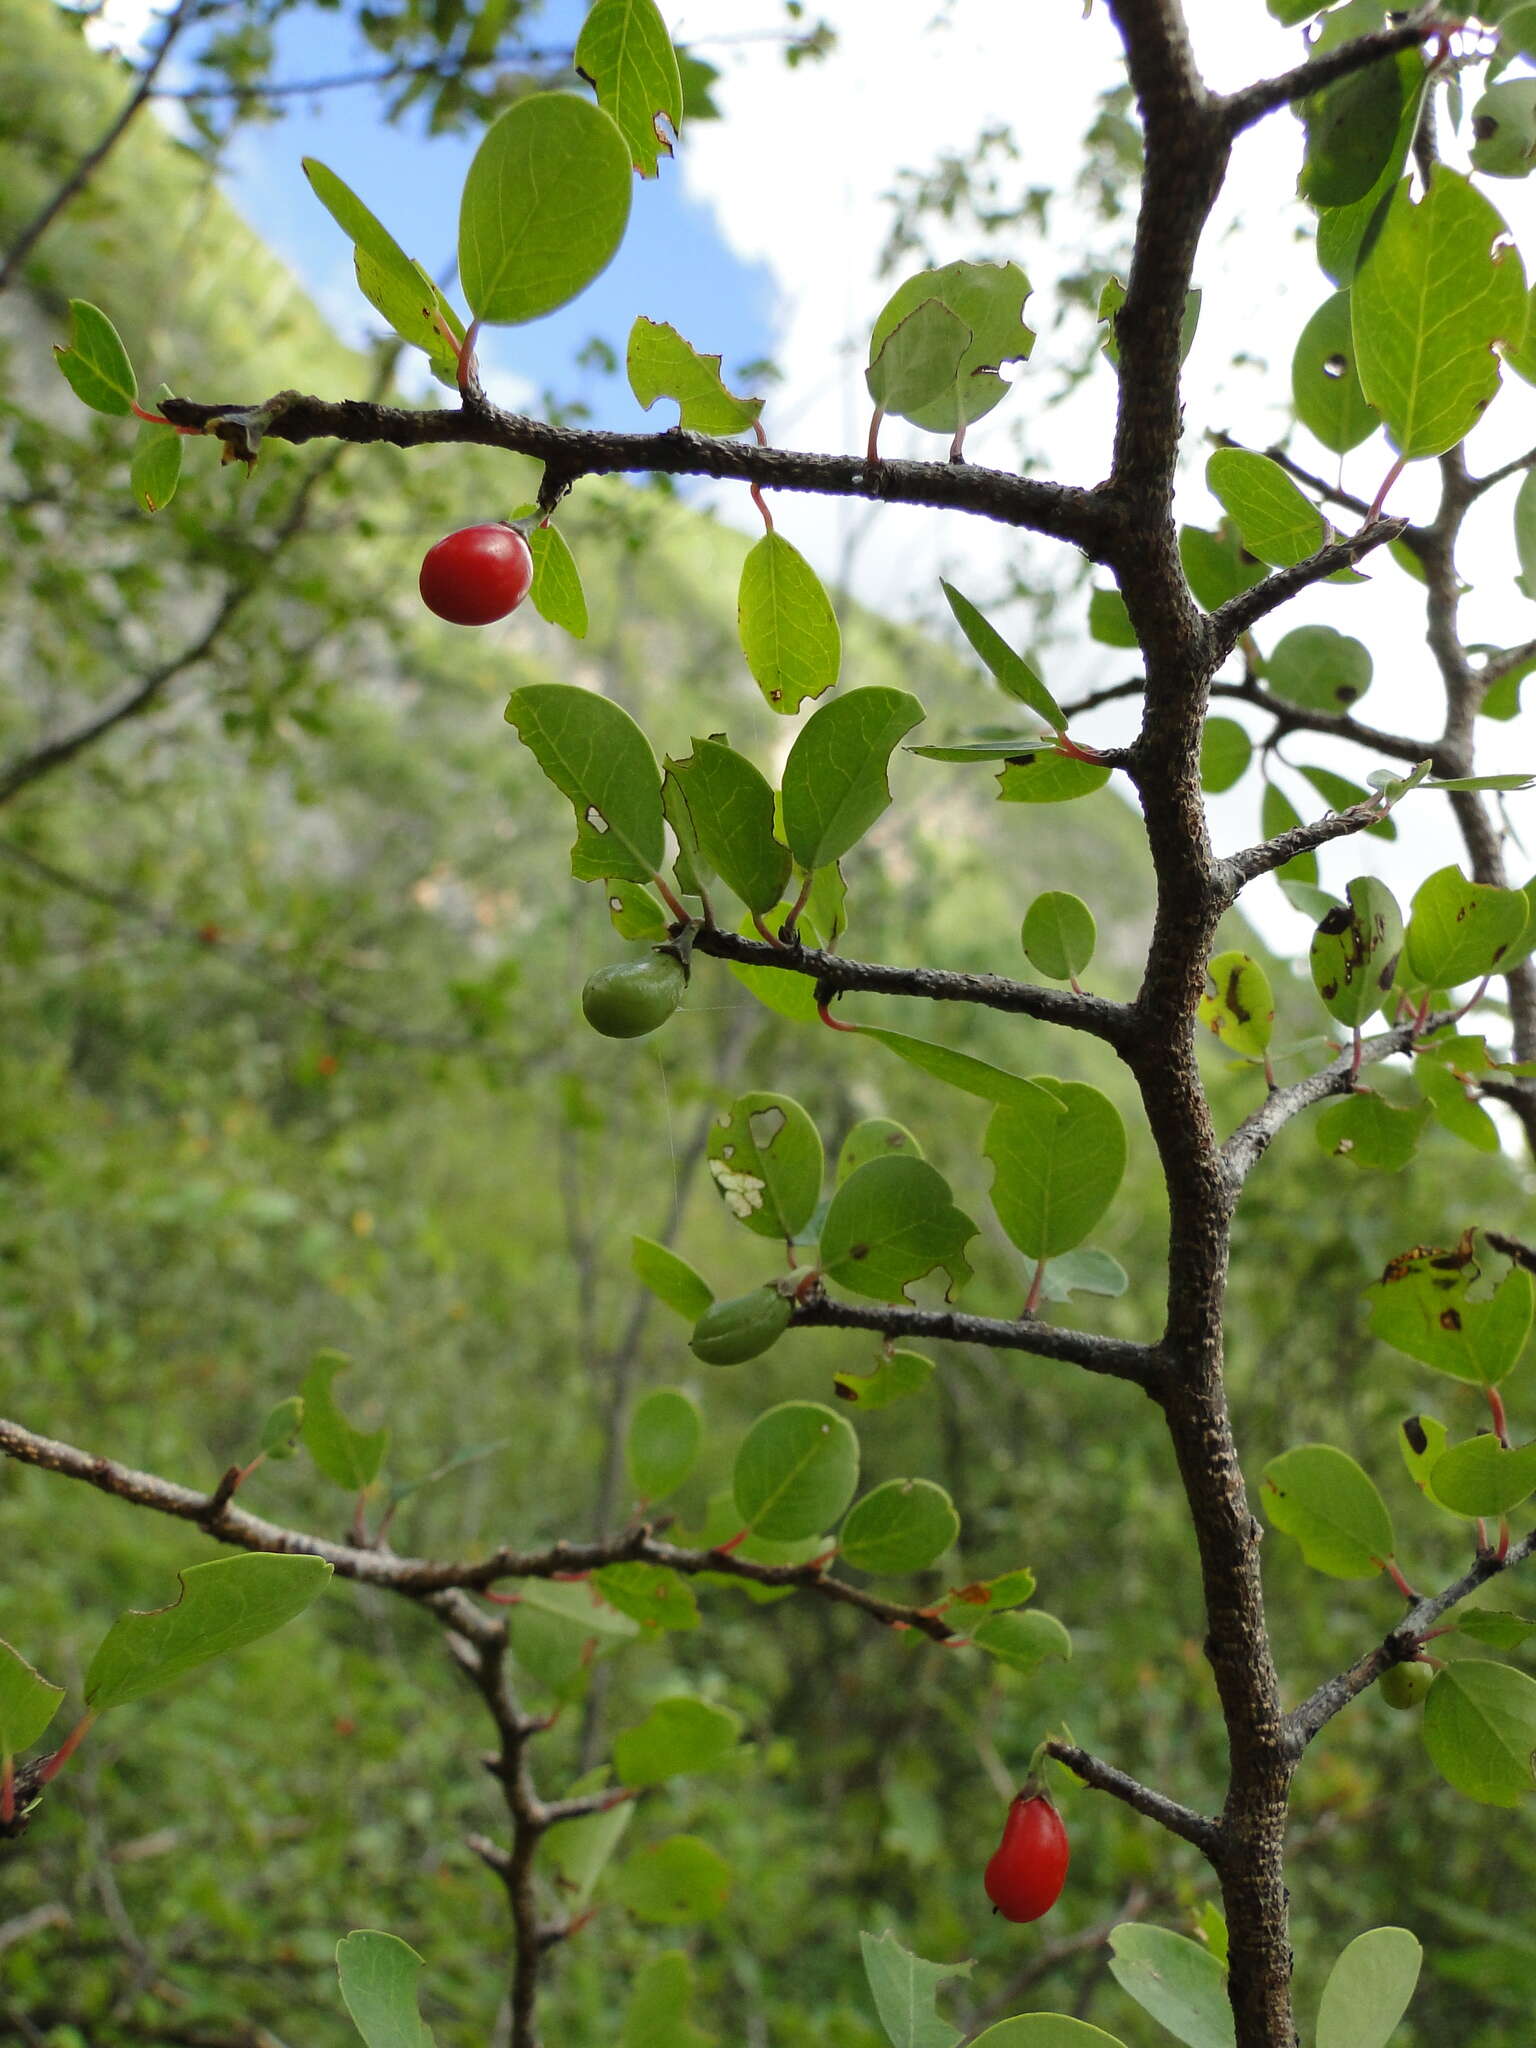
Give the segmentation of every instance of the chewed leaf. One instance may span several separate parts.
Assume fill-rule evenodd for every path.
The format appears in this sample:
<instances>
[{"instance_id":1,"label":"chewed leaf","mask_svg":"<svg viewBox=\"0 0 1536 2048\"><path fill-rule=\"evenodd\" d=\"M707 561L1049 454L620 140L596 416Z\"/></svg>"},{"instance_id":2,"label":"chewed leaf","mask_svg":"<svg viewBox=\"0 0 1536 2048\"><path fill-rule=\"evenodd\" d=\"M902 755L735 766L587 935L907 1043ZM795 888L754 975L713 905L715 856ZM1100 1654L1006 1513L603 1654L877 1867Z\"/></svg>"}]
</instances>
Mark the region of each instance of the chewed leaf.
<instances>
[{"instance_id":1,"label":"chewed leaf","mask_svg":"<svg viewBox=\"0 0 1536 2048\"><path fill-rule=\"evenodd\" d=\"M665 842L659 772L647 738L631 717L608 698L564 684L532 684L511 693L505 715L551 781L570 799L578 822L578 836L572 851L572 870L577 878L648 882L663 865Z\"/></svg>"},{"instance_id":2,"label":"chewed leaf","mask_svg":"<svg viewBox=\"0 0 1536 2048\"><path fill-rule=\"evenodd\" d=\"M657 176L659 154L672 154L672 145L659 125L665 120L674 134L680 129L683 110L683 89L677 56L655 0L595 0L581 30L574 54L574 67L594 85L601 108L611 117L628 143L635 169L645 178Z\"/></svg>"},{"instance_id":3,"label":"chewed leaf","mask_svg":"<svg viewBox=\"0 0 1536 2048\"><path fill-rule=\"evenodd\" d=\"M805 698L817 698L836 684L841 664L841 636L835 612L818 576L804 557L781 534L766 533L749 552L743 564L738 597L738 634L747 665L770 707L785 716L796 714Z\"/></svg>"},{"instance_id":4,"label":"chewed leaf","mask_svg":"<svg viewBox=\"0 0 1536 2048\"><path fill-rule=\"evenodd\" d=\"M680 428L716 436L736 435L751 427L761 414L763 401L756 398L739 398L727 390L721 376L721 356L698 353L671 325L641 317L636 319L629 338L626 366L631 388L642 409L649 410L659 397L674 400L678 405Z\"/></svg>"},{"instance_id":5,"label":"chewed leaf","mask_svg":"<svg viewBox=\"0 0 1536 2048\"><path fill-rule=\"evenodd\" d=\"M709 1170L729 1212L756 1234L792 1240L810 1219L820 1194L824 1154L817 1130L804 1108L788 1096L758 1091L740 1096L709 1132Z\"/></svg>"},{"instance_id":6,"label":"chewed leaf","mask_svg":"<svg viewBox=\"0 0 1536 2048\"><path fill-rule=\"evenodd\" d=\"M871 1299L894 1302L906 1301L908 1285L941 1266L949 1277L948 1295L955 1294L970 1276L963 1249L976 1233L976 1225L954 1205L949 1185L931 1165L910 1155L899 1155L871 1160L853 1172L834 1194L821 1229L821 1262L829 1280Z\"/></svg>"},{"instance_id":7,"label":"chewed leaf","mask_svg":"<svg viewBox=\"0 0 1536 2048\"><path fill-rule=\"evenodd\" d=\"M881 410L905 418L939 403L945 393L953 391L959 379L962 363L973 338L970 328L936 298L925 299L904 315L883 339L865 374L872 399Z\"/></svg>"},{"instance_id":8,"label":"chewed leaf","mask_svg":"<svg viewBox=\"0 0 1536 2048\"><path fill-rule=\"evenodd\" d=\"M345 1418L336 1403L332 1383L349 1362L344 1355L330 1350L317 1353L303 1386L302 1436L305 1447L319 1469L336 1484L349 1491L360 1491L372 1485L381 1469L391 1436L387 1428L371 1433L358 1430Z\"/></svg>"},{"instance_id":9,"label":"chewed leaf","mask_svg":"<svg viewBox=\"0 0 1536 2048\"><path fill-rule=\"evenodd\" d=\"M44 1679L10 1644L0 1640L0 1762L34 1745L50 1723L63 1696L63 1688Z\"/></svg>"},{"instance_id":10,"label":"chewed leaf","mask_svg":"<svg viewBox=\"0 0 1536 2048\"><path fill-rule=\"evenodd\" d=\"M1390 1261L1381 1280L1367 1291L1372 1300L1370 1332L1400 1351L1452 1377L1474 1384L1495 1385L1513 1369L1523 1351L1532 1321L1533 1295L1531 1275L1514 1266L1488 1299L1474 1299L1469 1292L1479 1275L1469 1232L1458 1247L1417 1246Z\"/></svg>"},{"instance_id":11,"label":"chewed leaf","mask_svg":"<svg viewBox=\"0 0 1536 2048\"><path fill-rule=\"evenodd\" d=\"M952 433L991 410L1007 394L1008 385L997 373L1000 365L1028 358L1035 336L1023 323L1023 307L1032 287L1018 265L957 262L913 276L898 288L877 318L871 338L869 387L876 404L930 431ZM896 343L896 330L905 327L904 339Z\"/></svg>"},{"instance_id":12,"label":"chewed leaf","mask_svg":"<svg viewBox=\"0 0 1536 2048\"><path fill-rule=\"evenodd\" d=\"M938 1964L927 1961L903 1948L889 1929L878 1941L865 1931L860 1936L864 1965L875 2007L889 2040L913 2048L954 2048L961 2038L960 2031L939 2016L935 2003L938 1990L948 1979L970 1975L972 1963Z\"/></svg>"},{"instance_id":13,"label":"chewed leaf","mask_svg":"<svg viewBox=\"0 0 1536 2048\"><path fill-rule=\"evenodd\" d=\"M421 1957L403 1941L387 1933L365 1930L350 1933L337 1944L336 1957L342 2000L368 2048L433 2048L433 2035L420 2019L418 2004L418 1981L422 1967Z\"/></svg>"}]
</instances>

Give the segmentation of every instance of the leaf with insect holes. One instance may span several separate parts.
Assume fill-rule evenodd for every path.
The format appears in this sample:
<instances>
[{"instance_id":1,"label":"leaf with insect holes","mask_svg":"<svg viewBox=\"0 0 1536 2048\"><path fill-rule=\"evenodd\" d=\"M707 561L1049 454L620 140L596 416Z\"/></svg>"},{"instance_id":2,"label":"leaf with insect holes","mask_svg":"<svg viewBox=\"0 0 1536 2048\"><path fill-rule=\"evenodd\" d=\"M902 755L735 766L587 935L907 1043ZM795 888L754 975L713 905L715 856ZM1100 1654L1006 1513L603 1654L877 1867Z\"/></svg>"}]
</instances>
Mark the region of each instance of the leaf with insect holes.
<instances>
[{"instance_id":1,"label":"leaf with insect holes","mask_svg":"<svg viewBox=\"0 0 1536 2048\"><path fill-rule=\"evenodd\" d=\"M824 1165L822 1144L814 1123L801 1105L785 1095L759 1091L739 1097L709 1131L708 1167L728 1211L757 1235L792 1240L809 1220L820 1196Z\"/></svg>"},{"instance_id":2,"label":"leaf with insect holes","mask_svg":"<svg viewBox=\"0 0 1536 2048\"><path fill-rule=\"evenodd\" d=\"M1533 1315L1532 1276L1520 1267L1512 1268L1488 1299L1472 1299L1470 1292L1479 1268L1457 1248L1418 1248L1392 1261L1383 1280L1369 1288L1371 1333L1401 1352L1453 1378L1476 1385L1495 1385L1513 1369L1525 1346Z\"/></svg>"},{"instance_id":3,"label":"leaf with insect holes","mask_svg":"<svg viewBox=\"0 0 1536 2048\"><path fill-rule=\"evenodd\" d=\"M420 2019L418 2007L418 1980L423 1966L421 1957L403 1941L387 1933L363 1929L346 1935L336 1946L336 1960L343 2003L368 2048L433 2048L434 2036Z\"/></svg>"},{"instance_id":4,"label":"leaf with insect holes","mask_svg":"<svg viewBox=\"0 0 1536 2048\"><path fill-rule=\"evenodd\" d=\"M1381 421L1364 396L1355 366L1349 292L1340 290L1324 301L1307 323L1297 343L1292 362L1292 393L1297 416L1321 444L1336 454L1345 454L1368 439Z\"/></svg>"},{"instance_id":5,"label":"leaf with insect holes","mask_svg":"<svg viewBox=\"0 0 1536 2048\"><path fill-rule=\"evenodd\" d=\"M606 879L646 882L660 869L666 852L659 772L647 738L629 714L609 699L587 690L559 684L532 684L513 691L504 713L549 779L572 803L579 830L571 855L573 874L580 880Z\"/></svg>"},{"instance_id":6,"label":"leaf with insect holes","mask_svg":"<svg viewBox=\"0 0 1536 2048\"><path fill-rule=\"evenodd\" d=\"M917 274L900 285L876 319L871 338L868 386L876 405L930 431L952 433L985 415L1008 393L1008 384L997 373L1000 365L1028 358L1036 337L1023 322L1023 308L1032 286L1017 264L958 262ZM942 323L924 315L944 338L941 346L925 335L923 379L910 377L906 349L896 336L915 314L931 304L950 319Z\"/></svg>"},{"instance_id":7,"label":"leaf with insect holes","mask_svg":"<svg viewBox=\"0 0 1536 2048\"><path fill-rule=\"evenodd\" d=\"M774 836L775 791L754 764L717 737L693 740L693 753L679 761L668 756L664 769L675 781L702 856L748 909L760 913L771 911L780 901L791 872L791 854Z\"/></svg>"},{"instance_id":8,"label":"leaf with insect holes","mask_svg":"<svg viewBox=\"0 0 1536 2048\"><path fill-rule=\"evenodd\" d=\"M818 698L838 681L841 658L841 637L836 615L821 581L803 555L777 532L768 532L749 550L742 567L738 597L738 634L747 665L770 708L788 717L796 714L805 698Z\"/></svg>"},{"instance_id":9,"label":"leaf with insect holes","mask_svg":"<svg viewBox=\"0 0 1536 2048\"><path fill-rule=\"evenodd\" d=\"M10 1644L0 1639L0 1762L32 1747L52 1721L65 1689L44 1679Z\"/></svg>"},{"instance_id":10,"label":"leaf with insect holes","mask_svg":"<svg viewBox=\"0 0 1536 2048\"><path fill-rule=\"evenodd\" d=\"M1110 780L1111 768L1055 751L1044 751L1009 760L998 776L1000 802L1049 803L1072 801L1097 792Z\"/></svg>"},{"instance_id":11,"label":"leaf with insect holes","mask_svg":"<svg viewBox=\"0 0 1536 2048\"><path fill-rule=\"evenodd\" d=\"M1500 379L1494 343L1518 347L1526 332L1527 290L1522 264L1499 212L1465 178L1442 163L1434 166L1426 197L1414 204L1407 179L1400 184L1360 265L1351 293L1357 369L1365 396L1381 412L1393 440L1406 459L1443 454L1463 439L1498 391Z\"/></svg>"},{"instance_id":12,"label":"leaf with insect holes","mask_svg":"<svg viewBox=\"0 0 1536 2048\"><path fill-rule=\"evenodd\" d=\"M1055 731L1061 731L1067 722L1058 704L1027 662L1004 640L970 601L951 584L941 578L941 589L970 646L1005 692L1038 714Z\"/></svg>"},{"instance_id":13,"label":"leaf with insect holes","mask_svg":"<svg viewBox=\"0 0 1536 2048\"><path fill-rule=\"evenodd\" d=\"M1206 484L1236 524L1245 549L1271 567L1290 567L1314 555L1326 539L1326 525L1320 512L1272 458L1247 450L1222 448L1214 452L1207 462Z\"/></svg>"},{"instance_id":14,"label":"leaf with insect holes","mask_svg":"<svg viewBox=\"0 0 1536 2048\"><path fill-rule=\"evenodd\" d=\"M1309 956L1313 982L1328 1014L1354 1030L1391 1001L1404 937L1403 921L1395 898L1385 884L1371 877L1360 877L1347 884L1347 905L1326 914L1314 933Z\"/></svg>"},{"instance_id":15,"label":"leaf with insect holes","mask_svg":"<svg viewBox=\"0 0 1536 2048\"><path fill-rule=\"evenodd\" d=\"M71 331L69 344L53 346L57 366L77 397L88 407L113 417L129 416L137 399L137 382L127 350L109 317L88 301L69 300Z\"/></svg>"},{"instance_id":16,"label":"leaf with insect holes","mask_svg":"<svg viewBox=\"0 0 1536 2048\"><path fill-rule=\"evenodd\" d=\"M909 1285L941 1266L949 1278L947 1298L957 1294L971 1274L963 1252L977 1226L955 1206L948 1183L929 1163L906 1154L870 1160L851 1174L834 1193L821 1228L820 1253L824 1273L835 1283L865 1297L888 1302L905 1302Z\"/></svg>"},{"instance_id":17,"label":"leaf with insect holes","mask_svg":"<svg viewBox=\"0 0 1536 2048\"><path fill-rule=\"evenodd\" d=\"M786 760L782 787L783 832L790 851L803 870L810 871L837 861L861 839L892 802L888 776L890 757L898 742L924 718L923 707L910 693L881 686L863 687L817 709L801 728Z\"/></svg>"},{"instance_id":18,"label":"leaf with insect holes","mask_svg":"<svg viewBox=\"0 0 1536 2048\"><path fill-rule=\"evenodd\" d=\"M1307 1565L1329 1576L1346 1579L1375 1577L1392 1554L1394 1542L1391 1518L1374 1483L1354 1459L1328 1444L1308 1444L1283 1454L1267 1464L1260 1496L1270 1523L1299 1542Z\"/></svg>"},{"instance_id":19,"label":"leaf with insect holes","mask_svg":"<svg viewBox=\"0 0 1536 2048\"><path fill-rule=\"evenodd\" d=\"M839 1398L856 1405L866 1412L874 1411L925 1391L931 1383L934 1370L932 1361L916 1353L898 1349L880 1361L871 1373L841 1371L834 1375L835 1390Z\"/></svg>"},{"instance_id":20,"label":"leaf with insect holes","mask_svg":"<svg viewBox=\"0 0 1536 2048\"><path fill-rule=\"evenodd\" d=\"M574 299L608 266L620 246L629 217L632 181L630 145L609 115L589 101L567 92L537 92L518 99L489 125L472 160L463 188L459 225L459 269L464 293L476 318L489 324L514 325L537 319Z\"/></svg>"},{"instance_id":21,"label":"leaf with insect holes","mask_svg":"<svg viewBox=\"0 0 1536 2048\"><path fill-rule=\"evenodd\" d=\"M251 1552L187 1568L178 1573L182 1591L172 1606L150 1612L131 1611L118 1617L92 1659L83 1685L87 1704L96 1713L144 1697L214 1657L238 1649L273 1632L308 1607L331 1577L332 1566L319 1557Z\"/></svg>"},{"instance_id":22,"label":"leaf with insect holes","mask_svg":"<svg viewBox=\"0 0 1536 2048\"><path fill-rule=\"evenodd\" d=\"M335 1401L332 1382L351 1363L344 1354L324 1350L315 1356L303 1386L302 1442L321 1473L348 1491L359 1492L371 1486L380 1473L390 1440L388 1428L370 1433L358 1430L346 1420Z\"/></svg>"},{"instance_id":23,"label":"leaf with insect holes","mask_svg":"<svg viewBox=\"0 0 1536 2048\"><path fill-rule=\"evenodd\" d=\"M1359 1170L1402 1171L1413 1158L1428 1115L1427 1108L1413 1109L1397 1108L1372 1092L1359 1092L1329 1106L1316 1125L1316 1140L1323 1153L1345 1159Z\"/></svg>"},{"instance_id":24,"label":"leaf with insect holes","mask_svg":"<svg viewBox=\"0 0 1536 2048\"><path fill-rule=\"evenodd\" d=\"M1126 1132L1121 1115L1106 1096L1086 1084L1035 1077L1046 1094L999 1106L988 1125L982 1150L995 1169L990 1199L1007 1236L1027 1257L1044 1260L1078 1246L1104 1214L1120 1184L1126 1161Z\"/></svg>"},{"instance_id":25,"label":"leaf with insect holes","mask_svg":"<svg viewBox=\"0 0 1536 2048\"><path fill-rule=\"evenodd\" d=\"M662 397L678 403L680 429L716 436L735 436L753 426L762 413L762 399L737 397L726 388L721 376L721 356L698 353L671 325L640 317L636 319L628 341L626 368L632 393L644 411Z\"/></svg>"},{"instance_id":26,"label":"leaf with insect holes","mask_svg":"<svg viewBox=\"0 0 1536 2048\"><path fill-rule=\"evenodd\" d=\"M659 126L664 119L675 135L682 126L683 91L677 55L655 0L594 0L580 32L572 61L577 71L593 85L601 109L613 119L627 143L635 169L646 179L657 176L659 154L672 155L672 145Z\"/></svg>"},{"instance_id":27,"label":"leaf with insect holes","mask_svg":"<svg viewBox=\"0 0 1536 2048\"><path fill-rule=\"evenodd\" d=\"M1243 951L1226 951L1211 958L1206 971L1210 990L1199 1002L1198 1019L1230 1050L1246 1058L1262 1058L1271 1040L1274 1015L1274 997L1269 981L1261 965Z\"/></svg>"}]
</instances>

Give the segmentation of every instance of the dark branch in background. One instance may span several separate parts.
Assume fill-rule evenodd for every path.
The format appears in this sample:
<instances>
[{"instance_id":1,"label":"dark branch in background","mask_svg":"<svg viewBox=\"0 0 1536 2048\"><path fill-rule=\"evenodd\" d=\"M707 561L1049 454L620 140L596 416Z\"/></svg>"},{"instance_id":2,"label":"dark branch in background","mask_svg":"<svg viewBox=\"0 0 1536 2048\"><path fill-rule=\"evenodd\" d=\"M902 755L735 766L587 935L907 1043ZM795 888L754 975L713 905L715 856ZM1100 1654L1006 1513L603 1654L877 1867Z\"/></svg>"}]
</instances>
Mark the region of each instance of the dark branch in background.
<instances>
[{"instance_id":1,"label":"dark branch in background","mask_svg":"<svg viewBox=\"0 0 1536 2048\"><path fill-rule=\"evenodd\" d=\"M1222 1163L1234 1200L1246 1178L1283 1127L1307 1109L1335 1095L1355 1093L1354 1078L1359 1069L1411 1050L1417 1037L1428 1034L1452 1020L1444 1012L1421 1023L1404 1025L1362 1043L1357 1066L1351 1046L1327 1066L1298 1082L1272 1092L1264 1104L1241 1123L1222 1146Z\"/></svg>"},{"instance_id":2,"label":"dark branch in background","mask_svg":"<svg viewBox=\"0 0 1536 2048\"><path fill-rule=\"evenodd\" d=\"M640 472L703 476L769 488L964 511L1059 538L1098 559L1111 507L1094 491L959 463L878 460L792 451L674 429L646 434L580 430L550 425L484 402L455 408L410 410L367 401L335 401L285 391L260 405L194 403L183 398L162 401L163 417L177 425L214 433L245 460L264 437L298 445L318 438L354 445L428 446L465 445L490 447L534 457L546 463L545 494L587 476Z\"/></svg>"},{"instance_id":3,"label":"dark branch in background","mask_svg":"<svg viewBox=\"0 0 1536 2048\"><path fill-rule=\"evenodd\" d=\"M1444 1589L1415 1603L1383 1642L1342 1673L1324 1683L1287 1717L1286 1736L1294 1755L1298 1757L1323 1727L1392 1665L1411 1658L1418 1640L1450 1609L1485 1584L1527 1561L1536 1551L1535 1531L1512 1545L1502 1560L1491 1553L1480 1556L1465 1574Z\"/></svg>"},{"instance_id":4,"label":"dark branch in background","mask_svg":"<svg viewBox=\"0 0 1536 2048\"><path fill-rule=\"evenodd\" d=\"M59 868L11 841L0 839L0 855L44 882L134 920L315 1013L337 1029L356 1037L437 1054L474 1054L488 1059L511 1058L486 1041L377 1019L333 999L311 976L282 971L263 947L231 939L216 929L179 922L125 891L108 888Z\"/></svg>"},{"instance_id":5,"label":"dark branch in background","mask_svg":"<svg viewBox=\"0 0 1536 2048\"><path fill-rule=\"evenodd\" d=\"M1368 725L1349 714L1314 711L1279 700L1253 681L1213 683L1211 695L1250 704L1270 715L1275 721L1274 740L1282 739L1292 731L1309 731L1344 740L1416 766L1420 760L1434 756L1434 742L1385 731Z\"/></svg>"},{"instance_id":6,"label":"dark branch in background","mask_svg":"<svg viewBox=\"0 0 1536 2048\"><path fill-rule=\"evenodd\" d=\"M1380 60L1419 45L1439 25L1456 25L1440 22L1438 8L1432 4L1419 10L1409 21L1351 41L1288 72L1233 93L1216 104L1229 136L1234 137L1272 112L1306 98L1330 84L1363 69Z\"/></svg>"},{"instance_id":7,"label":"dark branch in background","mask_svg":"<svg viewBox=\"0 0 1536 2048\"><path fill-rule=\"evenodd\" d=\"M1070 1743L1051 1738L1046 1744L1047 1753L1063 1764L1093 1789L1104 1791L1199 1849L1213 1863L1219 1856L1222 1831L1219 1822L1162 1795L1123 1772Z\"/></svg>"},{"instance_id":8,"label":"dark branch in background","mask_svg":"<svg viewBox=\"0 0 1536 2048\"><path fill-rule=\"evenodd\" d=\"M125 104L94 147L83 156L71 174L23 228L0 265L0 291L13 282L39 240L65 208L83 190L152 93L155 79L177 40L199 13L199 0L181 0L166 22L159 44Z\"/></svg>"},{"instance_id":9,"label":"dark branch in background","mask_svg":"<svg viewBox=\"0 0 1536 2048\"><path fill-rule=\"evenodd\" d=\"M1330 542L1305 561L1277 571L1224 603L1209 618L1218 662L1225 659L1242 635L1260 620L1305 589L1354 564L1361 557L1404 534L1408 522L1396 518L1376 520L1356 534Z\"/></svg>"},{"instance_id":10,"label":"dark branch in background","mask_svg":"<svg viewBox=\"0 0 1536 2048\"><path fill-rule=\"evenodd\" d=\"M950 1311L823 1300L810 1302L794 1312L794 1326L851 1328L869 1331L886 1338L908 1338L973 1344L1068 1362L1096 1374L1126 1380L1155 1396L1161 1370L1160 1354L1151 1346L1050 1325L1030 1318L1009 1321Z\"/></svg>"},{"instance_id":11,"label":"dark branch in background","mask_svg":"<svg viewBox=\"0 0 1536 2048\"><path fill-rule=\"evenodd\" d=\"M855 993L910 996L934 1001L974 1004L1089 1033L1113 1045L1122 1041L1129 1026L1128 1007L1104 998L1012 981L1004 977L924 968L906 968L862 962L819 949L777 946L706 925L695 932L693 952L748 965L773 968L811 978L830 997Z\"/></svg>"},{"instance_id":12,"label":"dark branch in background","mask_svg":"<svg viewBox=\"0 0 1536 2048\"><path fill-rule=\"evenodd\" d=\"M1475 499L1502 482L1522 472L1536 466L1536 447L1482 476L1469 480L1470 493Z\"/></svg>"}]
</instances>

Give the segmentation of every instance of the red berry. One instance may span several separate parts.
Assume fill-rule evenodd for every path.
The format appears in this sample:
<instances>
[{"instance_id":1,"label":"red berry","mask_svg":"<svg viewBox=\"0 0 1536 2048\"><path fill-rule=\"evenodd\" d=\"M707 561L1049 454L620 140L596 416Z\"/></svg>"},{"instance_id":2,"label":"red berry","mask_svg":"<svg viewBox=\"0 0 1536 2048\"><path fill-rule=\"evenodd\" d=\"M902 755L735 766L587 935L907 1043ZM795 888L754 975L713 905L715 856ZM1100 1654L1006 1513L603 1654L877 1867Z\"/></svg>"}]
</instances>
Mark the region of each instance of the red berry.
<instances>
[{"instance_id":1,"label":"red berry","mask_svg":"<svg viewBox=\"0 0 1536 2048\"><path fill-rule=\"evenodd\" d=\"M432 547L423 559L419 580L420 594L427 607L443 620L462 625L482 625L501 619L518 607L528 595L533 575L532 553L522 535L504 524L481 524L452 533Z\"/></svg>"},{"instance_id":2,"label":"red berry","mask_svg":"<svg viewBox=\"0 0 1536 2048\"><path fill-rule=\"evenodd\" d=\"M996 1910L1010 1921L1027 1922L1040 1918L1054 1906L1064 1885L1071 1852L1064 1824L1048 1797L1021 1791L1010 1806L999 1847L988 1862L984 1877L985 1889Z\"/></svg>"}]
</instances>

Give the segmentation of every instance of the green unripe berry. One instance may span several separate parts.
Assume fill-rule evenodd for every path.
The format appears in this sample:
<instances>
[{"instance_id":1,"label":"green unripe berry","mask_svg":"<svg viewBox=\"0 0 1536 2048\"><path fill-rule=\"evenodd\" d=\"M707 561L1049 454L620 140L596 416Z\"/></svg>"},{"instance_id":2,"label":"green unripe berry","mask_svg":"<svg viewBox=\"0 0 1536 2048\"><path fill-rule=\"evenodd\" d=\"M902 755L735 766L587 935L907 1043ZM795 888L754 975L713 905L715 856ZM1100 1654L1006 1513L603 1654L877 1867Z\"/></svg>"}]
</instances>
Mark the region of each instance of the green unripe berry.
<instances>
[{"instance_id":1,"label":"green unripe berry","mask_svg":"<svg viewBox=\"0 0 1536 2048\"><path fill-rule=\"evenodd\" d=\"M626 1039L646 1035L662 1026L680 1005L688 977L680 960L670 952L655 950L641 960L614 964L596 970L585 982L581 996L582 1010L589 1024L602 1035Z\"/></svg>"},{"instance_id":2,"label":"green unripe berry","mask_svg":"<svg viewBox=\"0 0 1536 2048\"><path fill-rule=\"evenodd\" d=\"M1421 1705L1436 1675L1430 1665L1416 1661L1394 1664L1383 1673L1379 1681L1379 1690L1385 1703L1396 1711L1408 1711Z\"/></svg>"},{"instance_id":3,"label":"green unripe berry","mask_svg":"<svg viewBox=\"0 0 1536 2048\"><path fill-rule=\"evenodd\" d=\"M692 1353L703 1362L720 1366L739 1364L763 1353L775 1343L788 1326L792 1313L792 1302L769 1283L741 1297L713 1304L696 1323L690 1343Z\"/></svg>"}]
</instances>

